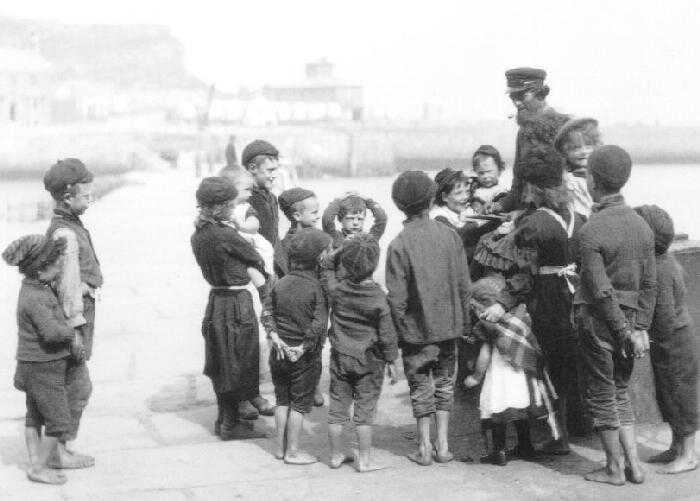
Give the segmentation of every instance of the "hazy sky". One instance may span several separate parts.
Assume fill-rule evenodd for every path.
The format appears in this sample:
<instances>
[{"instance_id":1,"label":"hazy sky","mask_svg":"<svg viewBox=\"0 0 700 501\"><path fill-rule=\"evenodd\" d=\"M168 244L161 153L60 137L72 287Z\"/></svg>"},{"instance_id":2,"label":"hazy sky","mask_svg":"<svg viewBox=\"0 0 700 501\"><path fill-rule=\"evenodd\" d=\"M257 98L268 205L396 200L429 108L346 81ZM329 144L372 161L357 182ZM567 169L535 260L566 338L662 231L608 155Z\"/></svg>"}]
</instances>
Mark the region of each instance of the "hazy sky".
<instances>
[{"instance_id":1,"label":"hazy sky","mask_svg":"<svg viewBox=\"0 0 700 501\"><path fill-rule=\"evenodd\" d=\"M635 122L700 125L700 106L692 93L699 80L700 18L698 2L678 0L654 1L502 1L496 0L468 1L311 1L303 0L214 2L206 0L182 2L150 2L146 0L122 0L118 2L25 0L0 8L0 14L16 17L46 18L69 23L153 23L170 25L187 50L187 65L198 77L223 89L302 79L304 63L324 56L335 62L337 75L365 85L368 105L373 109L416 115L425 101L442 107L447 115L468 120L502 119L513 111L504 94L504 69L515 66L538 66L547 69L552 90L550 102L563 112L596 116L604 122Z\"/></svg>"}]
</instances>

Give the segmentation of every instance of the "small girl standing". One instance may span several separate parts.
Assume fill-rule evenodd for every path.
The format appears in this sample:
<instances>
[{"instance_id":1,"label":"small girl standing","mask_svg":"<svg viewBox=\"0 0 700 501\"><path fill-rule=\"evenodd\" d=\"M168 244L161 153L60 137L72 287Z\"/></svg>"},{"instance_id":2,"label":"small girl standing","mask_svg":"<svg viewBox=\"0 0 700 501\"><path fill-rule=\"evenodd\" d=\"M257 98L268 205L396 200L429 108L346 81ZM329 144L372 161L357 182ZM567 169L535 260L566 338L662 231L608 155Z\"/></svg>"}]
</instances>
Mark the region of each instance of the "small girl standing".
<instances>
[{"instance_id":1,"label":"small girl standing","mask_svg":"<svg viewBox=\"0 0 700 501\"><path fill-rule=\"evenodd\" d=\"M502 466L507 464L505 445L507 423L514 422L518 437L517 456L530 458L536 454L530 439L528 419L532 417L546 418L555 439L559 437L553 405L556 394L547 374L542 353L530 327L530 319L524 304L519 304L516 298L510 294L505 280L500 275L494 274L476 281L472 287L472 311L479 319L474 328L474 337L483 342L477 362L475 374L467 377L464 383L466 387L475 387L483 380L479 403L483 427L492 429L492 452L480 460ZM499 318L489 318L486 310L497 303L502 304L507 311Z\"/></svg>"},{"instance_id":2,"label":"small girl standing","mask_svg":"<svg viewBox=\"0 0 700 501\"><path fill-rule=\"evenodd\" d=\"M58 461L63 468L80 467L71 463L70 455L65 451L65 442L71 430L71 418L66 387L67 363L72 354L84 358L85 352L82 339L68 323L59 305L57 295L51 285L60 273L66 242L63 238L51 240L41 235L29 235L12 242L3 253L3 258L9 265L16 266L25 277L20 290L17 311L18 331L17 366L14 381L15 388L26 393L26 405L25 436L30 463L27 475L31 481L50 484L62 484L66 482L66 475L49 467ZM44 426L44 448L40 439Z\"/></svg>"}]
</instances>

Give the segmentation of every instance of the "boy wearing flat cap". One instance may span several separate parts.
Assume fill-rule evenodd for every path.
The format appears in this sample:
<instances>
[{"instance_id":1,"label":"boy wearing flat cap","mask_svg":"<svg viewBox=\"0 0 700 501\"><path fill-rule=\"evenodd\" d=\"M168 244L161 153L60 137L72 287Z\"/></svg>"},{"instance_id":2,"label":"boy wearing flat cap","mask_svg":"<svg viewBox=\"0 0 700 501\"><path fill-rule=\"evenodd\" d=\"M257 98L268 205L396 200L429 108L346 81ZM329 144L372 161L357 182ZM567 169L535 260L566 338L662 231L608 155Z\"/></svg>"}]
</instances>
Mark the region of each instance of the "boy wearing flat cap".
<instances>
[{"instance_id":1,"label":"boy wearing flat cap","mask_svg":"<svg viewBox=\"0 0 700 501\"><path fill-rule=\"evenodd\" d=\"M79 217L88 209L92 196L93 175L79 159L67 158L57 161L44 175L45 188L55 201L54 214L47 231L47 237L55 240L61 238L66 239L66 249L62 269L57 281L57 287L59 302L69 323L76 331L78 339L74 346L73 356L67 368L66 385L71 417L71 429L67 436L67 441L75 441L83 411L92 392L92 386L86 361L91 358L93 342L95 315L95 291L103 285L103 277L90 234ZM59 455L55 462L62 468L86 468L94 465L94 457L76 453L66 446L67 454Z\"/></svg>"},{"instance_id":2,"label":"boy wearing flat cap","mask_svg":"<svg viewBox=\"0 0 700 501\"><path fill-rule=\"evenodd\" d=\"M508 212L520 208L521 203L520 199L524 185L519 167L526 156L529 149L543 145L552 145L557 132L569 117L556 111L546 103L550 90L544 82L547 74L545 70L534 68L514 68L505 72L507 83L507 93L517 111L516 118L519 128L517 133L512 185L509 195L499 201L494 203L491 210L495 212Z\"/></svg>"},{"instance_id":3,"label":"boy wearing flat cap","mask_svg":"<svg viewBox=\"0 0 700 501\"><path fill-rule=\"evenodd\" d=\"M470 282L466 254L459 236L447 226L428 218L428 208L435 194L435 183L422 171L407 171L398 176L392 187L392 200L406 216L403 229L388 247L386 261L386 284L388 291L388 301L401 349L412 402L413 414L417 421L419 445L417 451L409 455L409 459L421 465L430 465L433 460L433 446L430 439L431 422L435 416L437 424L437 440L435 446L435 460L446 463L454 458L448 447L448 422L453 403L455 360L455 340L470 332L469 299Z\"/></svg>"},{"instance_id":4,"label":"boy wearing flat cap","mask_svg":"<svg viewBox=\"0 0 700 501\"><path fill-rule=\"evenodd\" d=\"M279 204L280 208L289 221L291 226L284 238L275 246L274 264L275 272L278 278L285 276L289 271L290 266L288 253L290 242L294 234L303 229L314 228L319 218L319 205L318 200L314 192L304 188L297 187L286 190L279 195Z\"/></svg>"},{"instance_id":5,"label":"boy wearing flat cap","mask_svg":"<svg viewBox=\"0 0 700 501\"><path fill-rule=\"evenodd\" d=\"M345 274L344 280L337 280L332 260L324 260L329 300L332 311L332 325L329 336L331 340L329 406L328 421L331 453L330 468L339 468L347 457L343 450L342 435L343 425L349 421L351 404L360 450L352 457L356 471L367 472L377 468L370 461L372 426L387 367L393 384L396 379L395 361L398 356L397 339L385 293L371 277L378 264L380 250L379 245L373 235L359 234L343 243L340 258Z\"/></svg>"},{"instance_id":6,"label":"boy wearing flat cap","mask_svg":"<svg viewBox=\"0 0 700 501\"><path fill-rule=\"evenodd\" d=\"M618 146L609 145L598 148L588 158L587 186L595 204L590 218L573 239L580 261L581 287L575 298L587 404L606 455L606 466L585 475L587 480L624 486L626 476L633 483L643 483L644 475L637 453L632 403L627 389L635 358L642 357L648 345L647 331L652 319L656 295L656 265L654 253L654 235L644 220L627 205L620 191L630 176L632 164L628 153Z\"/></svg>"},{"instance_id":7,"label":"boy wearing flat cap","mask_svg":"<svg viewBox=\"0 0 700 501\"><path fill-rule=\"evenodd\" d=\"M259 233L265 237L274 247L279 240L279 219L277 199L271 190L279 168L279 152L273 145L266 141L258 139L247 145L242 152L241 161L243 166L255 180L255 184L252 190L249 203L257 213L260 220Z\"/></svg>"},{"instance_id":8,"label":"boy wearing flat cap","mask_svg":"<svg viewBox=\"0 0 700 501\"><path fill-rule=\"evenodd\" d=\"M314 394L321 372L321 349L328 321L328 313L325 296L318 277L319 260L328 249L331 241L329 236L317 229L305 229L297 232L290 239L288 250L291 264L290 272L274 284L266 309L272 313L271 317L264 319L264 324L272 345L270 356L270 368L276 396L275 418L277 435L275 457L289 464L308 464L316 462L316 458L298 449L304 414L308 414L314 404Z\"/></svg>"}]
</instances>

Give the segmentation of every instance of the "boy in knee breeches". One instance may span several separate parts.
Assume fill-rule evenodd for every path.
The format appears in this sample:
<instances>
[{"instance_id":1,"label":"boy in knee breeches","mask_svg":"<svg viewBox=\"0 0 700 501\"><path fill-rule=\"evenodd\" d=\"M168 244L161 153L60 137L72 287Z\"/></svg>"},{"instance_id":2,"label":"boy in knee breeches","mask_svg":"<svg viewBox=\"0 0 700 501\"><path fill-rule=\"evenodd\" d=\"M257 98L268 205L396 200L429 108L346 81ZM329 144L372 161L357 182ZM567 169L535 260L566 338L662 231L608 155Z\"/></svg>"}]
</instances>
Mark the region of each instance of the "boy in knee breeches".
<instances>
[{"instance_id":1,"label":"boy in knee breeches","mask_svg":"<svg viewBox=\"0 0 700 501\"><path fill-rule=\"evenodd\" d=\"M95 293L104 284L100 266L89 231L83 226L80 216L87 210L92 199L92 187L93 175L79 159L69 158L56 162L44 175L44 185L55 201L54 215L47 231L47 237L52 239L63 238L67 241L62 271L57 281L57 287L59 302L70 325L78 331L84 349L75 353L69 362L66 377L66 389L68 396L72 424L68 440L75 441L82 415L92 391L92 386L87 365L92 353L95 316ZM80 462L84 467L94 465L94 458L74 452L68 447L68 451L72 456L71 463Z\"/></svg>"},{"instance_id":2,"label":"boy in knee breeches","mask_svg":"<svg viewBox=\"0 0 700 501\"><path fill-rule=\"evenodd\" d=\"M431 465L434 456L440 462L448 462L454 457L449 450L447 437L449 414L452 407L455 363L455 340L469 332L470 325L469 308L469 281L467 257L458 234L445 225L429 219L427 214L430 202L435 193L435 185L427 175L419 170L401 173L392 186L392 200L407 216L403 229L388 247L386 262L386 283L388 290L388 299L404 360L404 367L410 390L414 416L417 420L418 434L418 451L410 455L410 459L422 465ZM433 448L430 439L430 425L434 415L437 423L437 441Z\"/></svg>"},{"instance_id":3,"label":"boy in knee breeches","mask_svg":"<svg viewBox=\"0 0 700 501\"><path fill-rule=\"evenodd\" d=\"M4 260L9 264L18 267L24 278L19 295L17 311L18 334L17 365L14 381L15 388L26 393L25 436L30 463L27 473L29 479L36 482L55 484L65 483L66 478L64 474L54 469L64 467L82 467L80 461L76 461L65 451L65 443L73 428L67 390L66 375L72 352L81 349L79 335L66 319L51 285L60 273L66 245L65 239L51 240L42 235L29 235L13 242L3 253ZM45 437L42 444L42 427Z\"/></svg>"},{"instance_id":4,"label":"boy in knee breeches","mask_svg":"<svg viewBox=\"0 0 700 501\"><path fill-rule=\"evenodd\" d=\"M585 475L588 480L623 486L626 478L635 483L643 483L644 475L637 453L634 425L634 416L628 388L634 358L640 358L648 347L647 331L653 314L656 292L656 271L653 233L641 217L626 205L620 191L630 176L632 163L629 156L621 147L609 145L600 147L592 153L588 162L587 187L595 203L591 217L575 237L575 246L580 258L581 286L574 299L577 305L586 399L592 418L606 454L606 466Z\"/></svg>"},{"instance_id":5,"label":"boy in knee breeches","mask_svg":"<svg viewBox=\"0 0 700 501\"><path fill-rule=\"evenodd\" d=\"M376 238L367 234L358 234L353 238L345 241L339 249L341 264L346 273L342 280L337 280L332 254L325 261L325 274L330 307L332 311L332 325L329 335L332 347L330 359L330 399L328 419L331 454L330 467L337 468L350 457L343 452L342 433L343 424L349 421L350 407L354 404L353 417L358 437L359 449L351 458L357 471L365 472L377 469L370 459L372 426L387 367L393 384L396 378L395 360L398 355L397 339L385 293L371 277L377 266L380 250Z\"/></svg>"}]
</instances>

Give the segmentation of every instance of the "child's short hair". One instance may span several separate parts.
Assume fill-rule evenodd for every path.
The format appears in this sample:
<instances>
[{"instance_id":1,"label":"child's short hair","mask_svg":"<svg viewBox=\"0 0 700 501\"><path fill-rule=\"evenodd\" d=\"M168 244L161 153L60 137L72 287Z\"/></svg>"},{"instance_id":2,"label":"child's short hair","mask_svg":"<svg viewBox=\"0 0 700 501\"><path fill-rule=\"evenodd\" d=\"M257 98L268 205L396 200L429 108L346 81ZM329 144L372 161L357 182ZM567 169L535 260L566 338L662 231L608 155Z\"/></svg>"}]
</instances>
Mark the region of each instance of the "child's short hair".
<instances>
[{"instance_id":1,"label":"child's short hair","mask_svg":"<svg viewBox=\"0 0 700 501\"><path fill-rule=\"evenodd\" d=\"M278 200L279 207L290 222L294 222L293 217L294 213L299 211L303 208L300 204L305 200L316 196L314 192L310 190L298 187L286 190L279 195Z\"/></svg>"},{"instance_id":2,"label":"child's short hair","mask_svg":"<svg viewBox=\"0 0 700 501\"><path fill-rule=\"evenodd\" d=\"M314 228L300 230L291 237L288 250L288 254L290 261L298 267L305 269L315 266L320 255L327 248L331 242L331 237L321 230Z\"/></svg>"},{"instance_id":3,"label":"child's short hair","mask_svg":"<svg viewBox=\"0 0 700 501\"><path fill-rule=\"evenodd\" d=\"M55 263L65 251L66 243L65 238L51 239L38 234L24 236L12 242L5 250L2 255L7 264L14 266L18 266L20 272L28 278L37 278L39 273Z\"/></svg>"},{"instance_id":4,"label":"child's short hair","mask_svg":"<svg viewBox=\"0 0 700 501\"><path fill-rule=\"evenodd\" d=\"M342 265L345 269L351 281L355 282L359 282L369 277L371 277L377 266L380 253L380 248L376 239L372 236L368 234L359 234L352 238L344 241L342 248L340 260Z\"/></svg>"},{"instance_id":5,"label":"child's short hair","mask_svg":"<svg viewBox=\"0 0 700 501\"><path fill-rule=\"evenodd\" d=\"M367 207L365 199L357 195L350 195L340 200L339 208L338 212L337 217L339 221L343 219L346 215L350 214L365 213Z\"/></svg>"},{"instance_id":6,"label":"child's short hair","mask_svg":"<svg viewBox=\"0 0 700 501\"><path fill-rule=\"evenodd\" d=\"M392 185L392 199L398 208L408 216L416 215L429 207L436 190L436 185L428 176L424 171L405 171L399 175Z\"/></svg>"},{"instance_id":7,"label":"child's short hair","mask_svg":"<svg viewBox=\"0 0 700 501\"><path fill-rule=\"evenodd\" d=\"M664 254L670 246L675 236L674 224L669 214L663 209L655 205L643 205L633 209L642 217L652 230L654 234L655 246L655 254L660 255Z\"/></svg>"},{"instance_id":8,"label":"child's short hair","mask_svg":"<svg viewBox=\"0 0 700 501\"><path fill-rule=\"evenodd\" d=\"M588 168L597 185L609 193L614 193L619 191L627 182L631 174L632 162L628 153L620 147L615 145L605 145L594 150L591 154L588 160Z\"/></svg>"},{"instance_id":9,"label":"child's short hair","mask_svg":"<svg viewBox=\"0 0 700 501\"><path fill-rule=\"evenodd\" d=\"M479 166L480 162L479 156L484 156L493 158L494 161L501 172L505 170L505 164L501 157L499 152L496 148L491 145L481 145L474 153L472 157L472 166L475 170Z\"/></svg>"},{"instance_id":10,"label":"child's short hair","mask_svg":"<svg viewBox=\"0 0 700 501\"><path fill-rule=\"evenodd\" d=\"M560 128L555 137L553 144L557 151L561 153L565 153L564 149L567 144L571 143L579 145L592 145L594 146L602 144L600 132L598 128L599 123L596 119L585 117L583 118L575 118L568 121Z\"/></svg>"}]
</instances>

